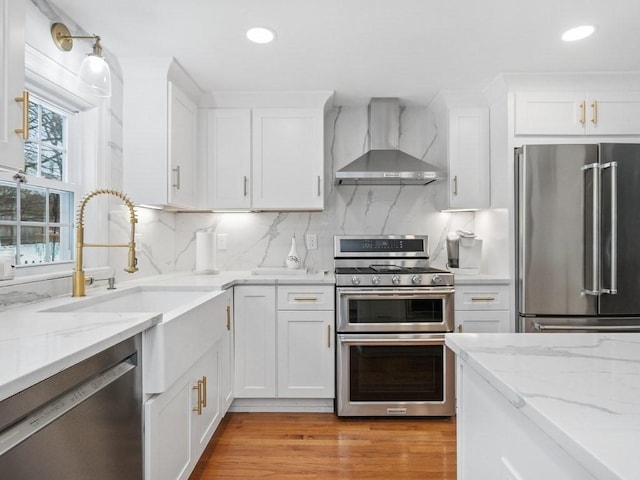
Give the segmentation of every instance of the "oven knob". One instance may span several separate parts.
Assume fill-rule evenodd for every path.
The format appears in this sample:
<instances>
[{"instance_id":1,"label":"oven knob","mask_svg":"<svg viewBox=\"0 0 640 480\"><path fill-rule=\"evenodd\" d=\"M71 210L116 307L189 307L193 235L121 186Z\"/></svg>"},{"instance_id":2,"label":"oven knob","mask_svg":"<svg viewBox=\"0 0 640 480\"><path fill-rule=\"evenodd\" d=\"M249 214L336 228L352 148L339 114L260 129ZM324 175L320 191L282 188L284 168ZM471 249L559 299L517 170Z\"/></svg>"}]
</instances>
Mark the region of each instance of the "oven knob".
<instances>
[{"instance_id":1,"label":"oven knob","mask_svg":"<svg viewBox=\"0 0 640 480\"><path fill-rule=\"evenodd\" d=\"M374 285L379 285L381 280L379 276L375 275L374 277L373 275L371 280Z\"/></svg>"},{"instance_id":2,"label":"oven knob","mask_svg":"<svg viewBox=\"0 0 640 480\"><path fill-rule=\"evenodd\" d=\"M437 285L442 283L442 277L439 275L433 275L431 278L431 284Z\"/></svg>"},{"instance_id":3,"label":"oven knob","mask_svg":"<svg viewBox=\"0 0 640 480\"><path fill-rule=\"evenodd\" d=\"M392 282L394 285L398 285L400 283L400 279L398 275L393 275L392 278Z\"/></svg>"},{"instance_id":4,"label":"oven knob","mask_svg":"<svg viewBox=\"0 0 640 480\"><path fill-rule=\"evenodd\" d=\"M421 275L414 275L411 280L414 285L417 285L421 283L422 282L422 278Z\"/></svg>"},{"instance_id":5,"label":"oven knob","mask_svg":"<svg viewBox=\"0 0 640 480\"><path fill-rule=\"evenodd\" d=\"M361 283L361 279L358 277L357 276L353 276L351 280L352 284L357 285L359 285Z\"/></svg>"}]
</instances>

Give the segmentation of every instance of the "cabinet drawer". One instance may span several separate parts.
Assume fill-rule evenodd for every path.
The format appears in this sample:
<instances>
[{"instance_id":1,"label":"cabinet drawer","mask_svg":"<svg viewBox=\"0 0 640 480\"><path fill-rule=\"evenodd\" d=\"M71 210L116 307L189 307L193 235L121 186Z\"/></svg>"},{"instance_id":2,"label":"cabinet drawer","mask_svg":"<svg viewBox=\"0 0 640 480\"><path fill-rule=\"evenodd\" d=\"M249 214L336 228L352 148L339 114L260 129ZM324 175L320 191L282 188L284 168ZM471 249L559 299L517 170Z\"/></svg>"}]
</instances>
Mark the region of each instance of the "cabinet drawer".
<instances>
[{"instance_id":1,"label":"cabinet drawer","mask_svg":"<svg viewBox=\"0 0 640 480\"><path fill-rule=\"evenodd\" d=\"M277 293L277 310L334 310L334 294L335 290L332 285L323 286L315 285L308 285L292 286L279 286Z\"/></svg>"},{"instance_id":2,"label":"cabinet drawer","mask_svg":"<svg viewBox=\"0 0 640 480\"><path fill-rule=\"evenodd\" d=\"M507 310L510 308L509 293L509 285L468 285L463 286L455 286L455 310Z\"/></svg>"}]
</instances>

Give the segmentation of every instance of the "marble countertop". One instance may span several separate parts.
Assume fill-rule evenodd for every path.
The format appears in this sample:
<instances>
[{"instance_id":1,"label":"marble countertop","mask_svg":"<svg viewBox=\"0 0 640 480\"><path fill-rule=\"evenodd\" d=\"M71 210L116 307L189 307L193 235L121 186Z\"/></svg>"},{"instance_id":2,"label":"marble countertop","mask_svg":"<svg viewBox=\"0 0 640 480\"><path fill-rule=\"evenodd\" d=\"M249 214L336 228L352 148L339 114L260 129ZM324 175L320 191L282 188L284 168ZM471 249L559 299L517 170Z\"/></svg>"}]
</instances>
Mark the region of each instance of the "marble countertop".
<instances>
[{"instance_id":1,"label":"marble countertop","mask_svg":"<svg viewBox=\"0 0 640 480\"><path fill-rule=\"evenodd\" d=\"M97 353L139 333L151 327L160 321L162 315L146 313L129 314L86 313L68 312L62 313L42 312L38 310L62 303L62 299L37 303L38 309L33 305L6 310L0 313L0 401L9 397Z\"/></svg>"},{"instance_id":2,"label":"marble countertop","mask_svg":"<svg viewBox=\"0 0 640 480\"><path fill-rule=\"evenodd\" d=\"M161 321L162 316L158 314L140 313L49 312L41 311L73 301L69 295L13 307L0 312L0 401L5 399L131 336L146 330ZM118 290L140 285L151 286L206 287L219 291L240 284L335 284L333 274L292 274L284 270L271 269L253 273L249 271L223 272L215 275L187 273L179 273L145 277L117 284ZM108 295L102 285L87 289L87 296Z\"/></svg>"},{"instance_id":3,"label":"marble countertop","mask_svg":"<svg viewBox=\"0 0 640 480\"><path fill-rule=\"evenodd\" d=\"M541 428L548 436L596 477L604 479L636 479L640 470L640 457L637 453L637 443L640 438L640 334L625 333L615 334L560 334L446 334L446 344L504 396L516 408Z\"/></svg>"}]
</instances>

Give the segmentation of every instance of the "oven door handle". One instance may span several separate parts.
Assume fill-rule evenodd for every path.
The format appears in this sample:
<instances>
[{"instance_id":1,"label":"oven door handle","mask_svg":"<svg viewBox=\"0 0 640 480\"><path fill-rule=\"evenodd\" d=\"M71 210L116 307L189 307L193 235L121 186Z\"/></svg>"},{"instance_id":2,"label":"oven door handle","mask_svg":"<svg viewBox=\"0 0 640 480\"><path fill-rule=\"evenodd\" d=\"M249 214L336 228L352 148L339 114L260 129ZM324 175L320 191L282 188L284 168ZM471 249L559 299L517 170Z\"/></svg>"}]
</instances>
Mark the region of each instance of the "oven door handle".
<instances>
[{"instance_id":1,"label":"oven door handle","mask_svg":"<svg viewBox=\"0 0 640 480\"><path fill-rule=\"evenodd\" d=\"M424 344L444 345L444 334L412 335L391 335L385 334L365 335L343 334L338 334L339 343L347 345L354 344L379 345L401 345Z\"/></svg>"},{"instance_id":2,"label":"oven door handle","mask_svg":"<svg viewBox=\"0 0 640 480\"><path fill-rule=\"evenodd\" d=\"M428 287L421 289L413 289L409 290L403 289L395 289L385 290L382 288L358 289L348 288L338 288L337 292L340 297L352 297L365 296L369 299L378 298L386 298L390 297L401 298L424 298L435 297L443 295L454 294L456 290L452 287Z\"/></svg>"}]
</instances>

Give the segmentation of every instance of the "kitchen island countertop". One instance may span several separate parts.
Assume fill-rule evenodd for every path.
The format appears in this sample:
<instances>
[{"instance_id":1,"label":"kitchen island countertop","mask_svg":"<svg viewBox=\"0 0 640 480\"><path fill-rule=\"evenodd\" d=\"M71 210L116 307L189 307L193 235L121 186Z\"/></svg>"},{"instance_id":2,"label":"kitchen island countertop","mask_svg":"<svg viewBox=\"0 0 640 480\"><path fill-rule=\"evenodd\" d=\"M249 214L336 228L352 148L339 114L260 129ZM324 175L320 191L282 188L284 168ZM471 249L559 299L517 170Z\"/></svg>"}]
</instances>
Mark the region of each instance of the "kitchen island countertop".
<instances>
[{"instance_id":1,"label":"kitchen island countertop","mask_svg":"<svg viewBox=\"0 0 640 480\"><path fill-rule=\"evenodd\" d=\"M598 479L635 479L640 471L640 457L637 453L637 443L640 438L640 334L627 333L609 334L585 333L566 334L446 334L446 345L495 389L512 405L541 429L557 447L562 449Z\"/></svg>"}]
</instances>

